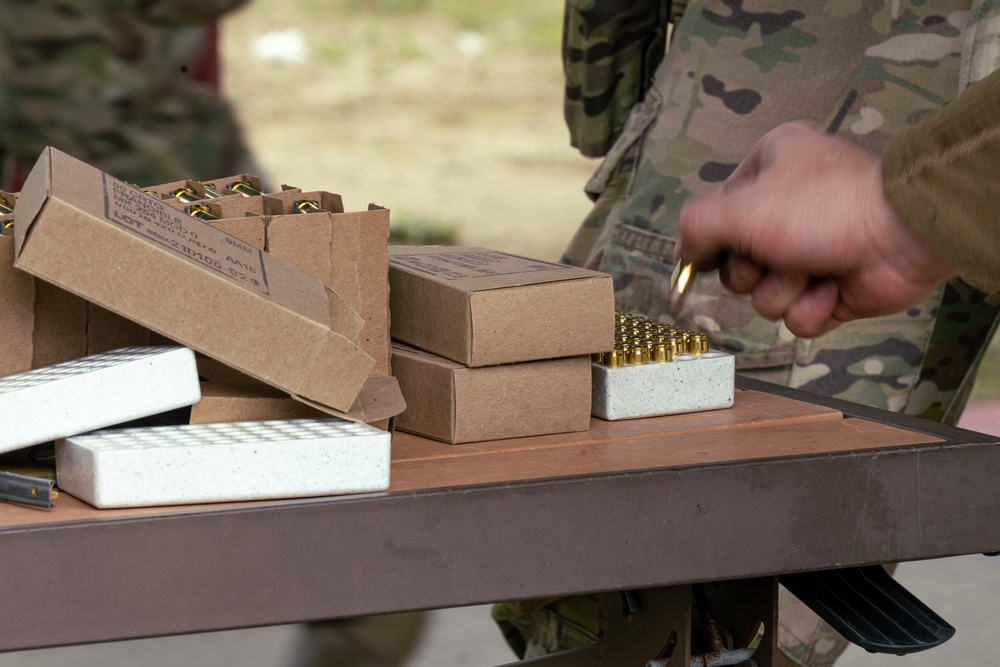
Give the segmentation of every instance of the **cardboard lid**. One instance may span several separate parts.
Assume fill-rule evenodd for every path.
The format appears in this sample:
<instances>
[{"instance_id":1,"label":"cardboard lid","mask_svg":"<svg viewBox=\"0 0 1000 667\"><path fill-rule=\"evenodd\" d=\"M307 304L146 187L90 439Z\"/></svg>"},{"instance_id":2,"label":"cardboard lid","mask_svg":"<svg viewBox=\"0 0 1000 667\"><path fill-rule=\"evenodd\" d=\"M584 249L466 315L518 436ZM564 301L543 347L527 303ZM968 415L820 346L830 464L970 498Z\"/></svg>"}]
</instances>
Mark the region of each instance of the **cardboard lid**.
<instances>
[{"instance_id":1,"label":"cardboard lid","mask_svg":"<svg viewBox=\"0 0 1000 667\"><path fill-rule=\"evenodd\" d=\"M542 283L599 277L606 278L606 274L586 269L519 256L499 251L476 247L446 246L389 246L390 266L395 269L447 284L454 289L470 293L479 291Z\"/></svg>"}]
</instances>

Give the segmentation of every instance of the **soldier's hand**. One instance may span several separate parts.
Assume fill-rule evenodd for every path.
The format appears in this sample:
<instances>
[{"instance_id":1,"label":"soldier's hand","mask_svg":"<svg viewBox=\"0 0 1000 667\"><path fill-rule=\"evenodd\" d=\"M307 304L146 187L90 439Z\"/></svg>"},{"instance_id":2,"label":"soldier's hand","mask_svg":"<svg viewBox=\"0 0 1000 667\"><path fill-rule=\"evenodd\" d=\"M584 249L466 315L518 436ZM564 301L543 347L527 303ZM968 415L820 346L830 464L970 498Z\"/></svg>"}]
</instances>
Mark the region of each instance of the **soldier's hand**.
<instances>
[{"instance_id":1,"label":"soldier's hand","mask_svg":"<svg viewBox=\"0 0 1000 667\"><path fill-rule=\"evenodd\" d=\"M847 141L820 132L802 123L789 123L776 128L761 139L716 194L694 200L681 211L678 257L707 269L718 265L723 283L734 292L751 295L754 308L770 319L783 318L787 327L798 336L818 336L849 320L897 312L920 302L942 281L956 274L905 223L883 194L880 158Z\"/></svg>"}]
</instances>

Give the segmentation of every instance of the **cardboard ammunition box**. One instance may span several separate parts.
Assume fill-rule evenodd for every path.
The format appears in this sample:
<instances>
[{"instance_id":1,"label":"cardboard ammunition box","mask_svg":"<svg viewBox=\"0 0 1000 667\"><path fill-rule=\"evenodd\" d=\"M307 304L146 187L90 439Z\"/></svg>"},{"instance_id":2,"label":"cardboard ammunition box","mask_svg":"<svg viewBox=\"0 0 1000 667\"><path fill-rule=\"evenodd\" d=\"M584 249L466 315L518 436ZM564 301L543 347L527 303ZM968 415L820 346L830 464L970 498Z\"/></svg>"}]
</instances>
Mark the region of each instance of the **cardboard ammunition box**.
<instances>
[{"instance_id":1,"label":"cardboard ammunition box","mask_svg":"<svg viewBox=\"0 0 1000 667\"><path fill-rule=\"evenodd\" d=\"M608 274L517 256L481 248L433 246L390 246L390 281L391 337L468 366L475 367L589 354L613 349L615 315L612 279Z\"/></svg>"},{"instance_id":2,"label":"cardboard ammunition box","mask_svg":"<svg viewBox=\"0 0 1000 667\"><path fill-rule=\"evenodd\" d=\"M587 430L591 415L590 357L574 357L474 368L468 367L404 344L394 341L392 365L408 408L396 418L395 428L453 444Z\"/></svg>"},{"instance_id":3,"label":"cardboard ammunition box","mask_svg":"<svg viewBox=\"0 0 1000 667\"><path fill-rule=\"evenodd\" d=\"M344 413L353 407L374 361L352 341L365 322L337 295L307 274L90 166L52 148L44 150L22 189L15 214L15 263L16 267L286 392L326 412Z\"/></svg>"}]
</instances>

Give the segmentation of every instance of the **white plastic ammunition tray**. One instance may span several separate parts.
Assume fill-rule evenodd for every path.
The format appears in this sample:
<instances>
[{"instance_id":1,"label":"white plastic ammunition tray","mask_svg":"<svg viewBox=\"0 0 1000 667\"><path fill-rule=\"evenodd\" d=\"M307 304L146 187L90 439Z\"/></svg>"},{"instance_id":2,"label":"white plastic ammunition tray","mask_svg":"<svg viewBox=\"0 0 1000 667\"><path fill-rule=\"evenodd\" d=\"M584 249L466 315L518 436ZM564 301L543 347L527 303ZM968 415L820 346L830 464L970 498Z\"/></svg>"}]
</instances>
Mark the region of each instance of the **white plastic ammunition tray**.
<instances>
[{"instance_id":1,"label":"white plastic ammunition tray","mask_svg":"<svg viewBox=\"0 0 1000 667\"><path fill-rule=\"evenodd\" d=\"M617 420L720 409L731 407L734 399L735 365L733 355L710 350L700 355L681 355L668 362L631 365L609 368L596 363L592 364L592 415L607 420Z\"/></svg>"},{"instance_id":2,"label":"white plastic ammunition tray","mask_svg":"<svg viewBox=\"0 0 1000 667\"><path fill-rule=\"evenodd\" d=\"M709 349L707 336L638 316L616 313L615 350L592 356L592 415L607 420L616 420L657 416L729 408L734 402L735 360L732 355Z\"/></svg>"},{"instance_id":3,"label":"white plastic ammunition tray","mask_svg":"<svg viewBox=\"0 0 1000 667\"><path fill-rule=\"evenodd\" d=\"M201 397L194 353L184 346L123 348L0 378L0 412L3 416L3 427L0 431L0 452L5 452L153 415L196 403Z\"/></svg>"},{"instance_id":4,"label":"white plastic ammunition tray","mask_svg":"<svg viewBox=\"0 0 1000 667\"><path fill-rule=\"evenodd\" d=\"M319 496L386 490L389 484L390 434L371 426L332 418L135 428L102 431L59 441L56 446L57 483L61 489L99 508L130 507Z\"/></svg>"}]
</instances>

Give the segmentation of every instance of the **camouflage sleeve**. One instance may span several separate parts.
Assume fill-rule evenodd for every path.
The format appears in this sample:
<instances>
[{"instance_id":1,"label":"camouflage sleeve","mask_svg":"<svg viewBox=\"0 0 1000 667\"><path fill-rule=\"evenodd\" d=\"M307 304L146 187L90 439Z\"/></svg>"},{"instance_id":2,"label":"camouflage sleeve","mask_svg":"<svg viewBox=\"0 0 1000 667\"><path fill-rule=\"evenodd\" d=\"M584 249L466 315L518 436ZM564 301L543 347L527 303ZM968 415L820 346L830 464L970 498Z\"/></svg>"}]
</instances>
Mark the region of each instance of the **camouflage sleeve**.
<instances>
[{"instance_id":1,"label":"camouflage sleeve","mask_svg":"<svg viewBox=\"0 0 1000 667\"><path fill-rule=\"evenodd\" d=\"M888 147L884 156L884 185L887 196L915 231L970 283L983 291L1000 293L1000 227L995 214L1000 195L1000 182L996 177L1000 152L1000 70L973 86L937 114L899 135Z\"/></svg>"},{"instance_id":2,"label":"camouflage sleeve","mask_svg":"<svg viewBox=\"0 0 1000 667\"><path fill-rule=\"evenodd\" d=\"M632 106L641 101L665 52L671 0L566 0L563 35L563 60L566 86L564 112L570 132L571 144L587 157L598 157L605 154L621 132Z\"/></svg>"}]
</instances>

